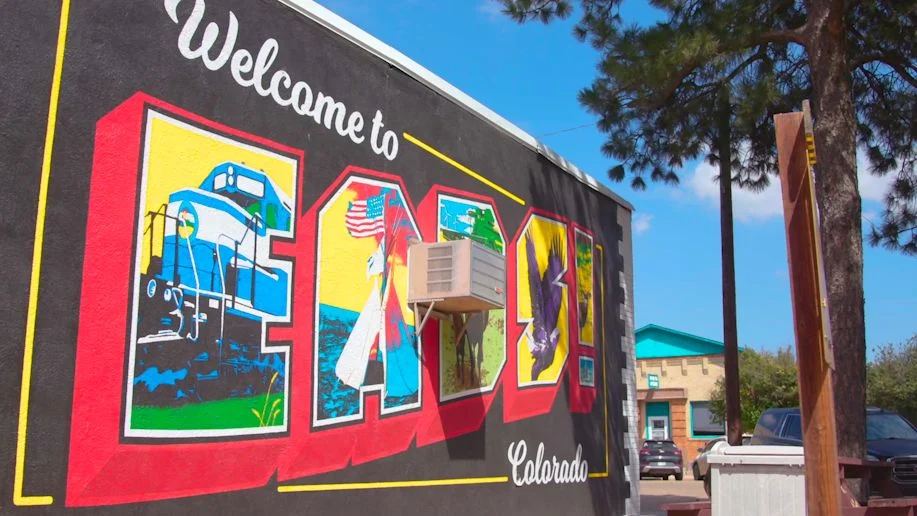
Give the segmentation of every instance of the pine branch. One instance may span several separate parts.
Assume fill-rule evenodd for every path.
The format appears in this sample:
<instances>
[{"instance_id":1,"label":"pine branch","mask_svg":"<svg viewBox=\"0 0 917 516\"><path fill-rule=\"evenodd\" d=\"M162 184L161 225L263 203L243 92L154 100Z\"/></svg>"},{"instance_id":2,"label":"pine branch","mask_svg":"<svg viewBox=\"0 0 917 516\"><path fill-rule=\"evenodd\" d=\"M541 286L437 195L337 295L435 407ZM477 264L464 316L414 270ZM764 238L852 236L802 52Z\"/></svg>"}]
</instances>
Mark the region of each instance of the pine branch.
<instances>
[{"instance_id":1,"label":"pine branch","mask_svg":"<svg viewBox=\"0 0 917 516\"><path fill-rule=\"evenodd\" d=\"M555 16L562 19L568 17L571 11L571 7L567 0L502 0L504 7L504 13L508 15L519 23L523 23L532 19L538 19L545 23L549 23Z\"/></svg>"},{"instance_id":2,"label":"pine branch","mask_svg":"<svg viewBox=\"0 0 917 516\"><path fill-rule=\"evenodd\" d=\"M737 65L731 72L721 79L708 83L694 86L699 91L686 99L689 101L698 99L708 93L713 89L717 89L731 82L740 74L757 61L766 57L766 46L761 45L756 52ZM668 103L687 77L701 65L694 61L683 70L669 81L666 88L655 100L648 103L646 107L651 110L659 109Z\"/></svg>"},{"instance_id":3,"label":"pine branch","mask_svg":"<svg viewBox=\"0 0 917 516\"><path fill-rule=\"evenodd\" d=\"M856 71L866 65L875 62L879 62L887 66L896 72L899 76L913 87L917 88L917 77L911 74L917 70L912 61L902 56L900 53L882 48L878 43L874 41L870 43L869 39L854 25L851 24L849 28L851 33L862 47L878 47L876 50L852 57L848 62L848 69L852 72Z\"/></svg>"},{"instance_id":4,"label":"pine branch","mask_svg":"<svg viewBox=\"0 0 917 516\"><path fill-rule=\"evenodd\" d=\"M807 44L807 23L792 29L766 31L758 34L757 36L750 39L751 44L772 43L795 43L804 46ZM747 40L743 47L749 46Z\"/></svg>"},{"instance_id":5,"label":"pine branch","mask_svg":"<svg viewBox=\"0 0 917 516\"><path fill-rule=\"evenodd\" d=\"M911 231L917 231L917 225L910 227L901 229L896 232L896 236L906 232Z\"/></svg>"},{"instance_id":6,"label":"pine branch","mask_svg":"<svg viewBox=\"0 0 917 516\"><path fill-rule=\"evenodd\" d=\"M870 84L872 93L876 96L886 112L892 114L897 114L897 118L906 126L909 121L907 115L894 107L892 103L889 99L885 88L872 70L864 67L859 70Z\"/></svg>"},{"instance_id":7,"label":"pine branch","mask_svg":"<svg viewBox=\"0 0 917 516\"><path fill-rule=\"evenodd\" d=\"M646 107L651 110L656 110L667 104L684 80L694 72L704 62L700 59L694 59L688 63L674 76L668 81L665 87L655 99L647 103Z\"/></svg>"},{"instance_id":8,"label":"pine branch","mask_svg":"<svg viewBox=\"0 0 917 516\"><path fill-rule=\"evenodd\" d=\"M874 52L872 53L864 54L856 58L851 60L849 67L850 71L855 71L871 63L879 62L887 66L896 72L898 76L910 84L912 87L917 88L917 77L909 73L906 67L915 68L912 64L903 59L897 54L881 52Z\"/></svg>"},{"instance_id":9,"label":"pine branch","mask_svg":"<svg viewBox=\"0 0 917 516\"><path fill-rule=\"evenodd\" d=\"M763 59L767 56L767 49L766 45L761 45L754 54L751 55L741 63L726 76L720 80L708 84L704 86L719 88L730 83L750 66L756 62Z\"/></svg>"}]
</instances>

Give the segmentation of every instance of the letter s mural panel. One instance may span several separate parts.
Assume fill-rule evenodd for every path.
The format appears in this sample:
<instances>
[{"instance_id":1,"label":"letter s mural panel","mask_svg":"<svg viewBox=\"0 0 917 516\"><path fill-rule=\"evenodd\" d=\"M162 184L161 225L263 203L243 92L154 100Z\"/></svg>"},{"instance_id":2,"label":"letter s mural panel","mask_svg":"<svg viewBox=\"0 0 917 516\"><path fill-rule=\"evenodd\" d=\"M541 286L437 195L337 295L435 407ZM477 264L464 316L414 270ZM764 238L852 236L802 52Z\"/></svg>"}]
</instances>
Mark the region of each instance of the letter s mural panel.
<instances>
[{"instance_id":1,"label":"letter s mural panel","mask_svg":"<svg viewBox=\"0 0 917 516\"><path fill-rule=\"evenodd\" d=\"M430 320L424 332L424 360L430 381L427 387L428 396L439 402L425 402L423 420L418 430L417 443L422 446L461 436L480 429L496 398L496 393L504 378L507 360L506 335L507 331L506 310L491 310L484 313L461 314L460 321L444 321ZM435 235L436 240L441 242L466 238L471 239L505 256L507 247L502 219L493 198L436 184L421 202L418 208L420 224L425 235ZM465 333L456 341L455 324L465 325Z\"/></svg>"},{"instance_id":2,"label":"letter s mural panel","mask_svg":"<svg viewBox=\"0 0 917 516\"><path fill-rule=\"evenodd\" d=\"M616 217L624 202L579 180L575 169L561 169L510 128L422 75L366 36L306 1L139 0L125 3L86 1L16 6L0 18L0 43L13 51L7 68L17 91L46 96L38 109L24 96L21 110L0 110L0 170L17 171L15 185L0 191L5 220L19 220L2 241L4 256L16 257L0 273L14 291L0 349L16 369L0 379L10 393L0 423L12 456L3 477L13 512L41 504L50 514L103 505L112 513L209 511L230 514L316 512L392 514L420 504L446 514L489 514L511 507L515 512L624 514L630 490L626 483L625 410L636 394L625 383L623 292L618 282L629 263ZM422 330L408 299L407 253L411 241L442 242L468 238L506 258L505 309L429 320ZM26 57L16 41L34 40Z\"/></svg>"}]
</instances>

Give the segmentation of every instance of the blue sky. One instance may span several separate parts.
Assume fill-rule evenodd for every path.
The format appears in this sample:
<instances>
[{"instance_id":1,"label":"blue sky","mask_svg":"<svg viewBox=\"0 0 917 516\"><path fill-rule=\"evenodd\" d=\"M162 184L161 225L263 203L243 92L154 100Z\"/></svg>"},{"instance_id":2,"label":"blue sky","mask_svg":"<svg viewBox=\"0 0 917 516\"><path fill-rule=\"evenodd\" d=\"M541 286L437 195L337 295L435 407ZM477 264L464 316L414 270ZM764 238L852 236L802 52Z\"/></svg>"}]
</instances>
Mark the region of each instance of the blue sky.
<instances>
[{"instance_id":1,"label":"blue sky","mask_svg":"<svg viewBox=\"0 0 917 516\"><path fill-rule=\"evenodd\" d=\"M654 185L642 193L608 180L606 170L615 163L600 153L603 136L593 125L563 132L596 121L576 101L576 93L593 81L598 54L587 44L579 43L571 34L576 12L570 20L545 26L538 22L519 25L502 15L494 0L442 0L435 2L419 0L319 0L321 4L398 50L516 124L629 200L636 208L634 216L635 326L653 323L715 339L722 339L722 306L718 201L718 186L710 180L714 168L699 162L689 163L680 173L682 184L677 187ZM734 192L736 271L739 339L742 346L771 349L794 343L781 196L776 186L761 194ZM902 341L917 332L917 259L865 246L866 341L870 352L879 344ZM860 170L864 217L876 220L887 182ZM631 1L624 4L623 16L627 23L651 23L657 15L641 2Z\"/></svg>"}]
</instances>

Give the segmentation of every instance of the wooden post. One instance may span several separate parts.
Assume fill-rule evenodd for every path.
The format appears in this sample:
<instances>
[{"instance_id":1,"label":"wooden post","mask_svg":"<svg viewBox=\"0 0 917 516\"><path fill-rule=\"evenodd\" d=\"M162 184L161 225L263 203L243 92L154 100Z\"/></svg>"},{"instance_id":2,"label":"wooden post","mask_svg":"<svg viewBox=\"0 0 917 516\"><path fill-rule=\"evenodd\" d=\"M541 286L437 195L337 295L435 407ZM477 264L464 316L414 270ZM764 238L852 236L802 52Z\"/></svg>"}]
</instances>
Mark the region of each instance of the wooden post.
<instances>
[{"instance_id":1,"label":"wooden post","mask_svg":"<svg viewBox=\"0 0 917 516\"><path fill-rule=\"evenodd\" d=\"M831 373L833 362L827 326L827 299L825 295L813 178L809 164L805 137L803 112L775 115L776 136L785 220L788 258L793 306L804 447L807 512L809 516L839 515L841 499L833 389Z\"/></svg>"}]
</instances>

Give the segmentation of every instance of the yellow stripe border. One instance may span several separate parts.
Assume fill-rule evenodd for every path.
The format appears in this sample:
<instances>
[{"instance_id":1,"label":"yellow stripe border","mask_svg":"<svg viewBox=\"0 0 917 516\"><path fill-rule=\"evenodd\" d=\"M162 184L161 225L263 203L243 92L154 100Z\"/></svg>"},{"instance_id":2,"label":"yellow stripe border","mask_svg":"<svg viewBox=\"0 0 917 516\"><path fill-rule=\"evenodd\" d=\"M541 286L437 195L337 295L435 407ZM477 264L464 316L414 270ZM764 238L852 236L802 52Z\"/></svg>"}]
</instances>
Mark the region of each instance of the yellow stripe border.
<instances>
[{"instance_id":1,"label":"yellow stripe border","mask_svg":"<svg viewBox=\"0 0 917 516\"><path fill-rule=\"evenodd\" d=\"M378 482L328 484L286 485L278 486L277 491L281 493L338 491L343 490L359 490L416 487L446 486L503 483L509 482L508 476L500 477L458 478L444 479L422 480Z\"/></svg>"},{"instance_id":2,"label":"yellow stripe border","mask_svg":"<svg viewBox=\"0 0 917 516\"><path fill-rule=\"evenodd\" d=\"M23 359L22 379L21 383L13 498L14 506L33 506L52 505L53 496L27 496L23 494L29 404L36 321L42 257L44 228L45 224L48 190L57 114L69 16L70 0L63 0L61 11L56 54L50 95L48 117L40 182L34 242Z\"/></svg>"},{"instance_id":3,"label":"yellow stripe border","mask_svg":"<svg viewBox=\"0 0 917 516\"><path fill-rule=\"evenodd\" d=\"M436 157L486 185L522 205L526 204L522 198L512 193L481 175L477 173L427 144L409 133L405 132L403 134L404 139L426 151Z\"/></svg>"},{"instance_id":4,"label":"yellow stripe border","mask_svg":"<svg viewBox=\"0 0 917 516\"><path fill-rule=\"evenodd\" d=\"M604 424L605 442L605 472L589 473L588 478L607 478L609 475L609 459L610 451L609 446L608 415L607 362L607 356L606 325L603 320L602 329L602 355L603 377ZM604 249L602 245L596 244L596 251L599 256L600 266L600 279L599 284L602 312L606 311L605 288Z\"/></svg>"}]
</instances>

